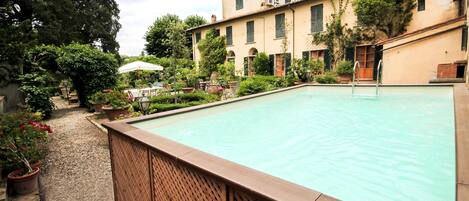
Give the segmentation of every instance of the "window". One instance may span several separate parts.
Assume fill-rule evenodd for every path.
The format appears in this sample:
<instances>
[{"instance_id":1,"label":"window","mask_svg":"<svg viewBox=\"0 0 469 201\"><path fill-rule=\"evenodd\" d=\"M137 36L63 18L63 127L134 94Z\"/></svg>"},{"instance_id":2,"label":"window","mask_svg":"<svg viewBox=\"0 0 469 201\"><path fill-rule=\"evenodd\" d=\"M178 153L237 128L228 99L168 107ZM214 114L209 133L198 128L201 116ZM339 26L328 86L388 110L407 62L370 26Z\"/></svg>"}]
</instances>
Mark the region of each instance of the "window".
<instances>
[{"instance_id":1,"label":"window","mask_svg":"<svg viewBox=\"0 0 469 201\"><path fill-rule=\"evenodd\" d=\"M425 0L418 0L418 11L424 11L425 9Z\"/></svg>"},{"instance_id":2,"label":"window","mask_svg":"<svg viewBox=\"0 0 469 201\"><path fill-rule=\"evenodd\" d=\"M201 39L201 32L197 32L196 34L195 32L195 40L197 44Z\"/></svg>"},{"instance_id":3,"label":"window","mask_svg":"<svg viewBox=\"0 0 469 201\"><path fill-rule=\"evenodd\" d=\"M285 14L283 13L284 14L279 14L275 16L276 34L276 38L280 38L285 37Z\"/></svg>"},{"instance_id":4,"label":"window","mask_svg":"<svg viewBox=\"0 0 469 201\"><path fill-rule=\"evenodd\" d=\"M226 40L227 45L233 45L233 37L232 30L232 26L228 26L230 27L226 27L226 39L227 41Z\"/></svg>"},{"instance_id":5,"label":"window","mask_svg":"<svg viewBox=\"0 0 469 201\"><path fill-rule=\"evenodd\" d=\"M215 36L218 37L220 36L220 29L215 29Z\"/></svg>"},{"instance_id":6,"label":"window","mask_svg":"<svg viewBox=\"0 0 469 201\"><path fill-rule=\"evenodd\" d=\"M285 0L285 3L290 3L292 1L290 0Z\"/></svg>"},{"instance_id":7,"label":"window","mask_svg":"<svg viewBox=\"0 0 469 201\"><path fill-rule=\"evenodd\" d=\"M251 21L247 22L246 27L247 25L247 43L253 43L254 41L254 21Z\"/></svg>"},{"instance_id":8,"label":"window","mask_svg":"<svg viewBox=\"0 0 469 201\"><path fill-rule=\"evenodd\" d=\"M236 0L236 10L238 10L243 9L244 5L244 0Z\"/></svg>"},{"instance_id":9,"label":"window","mask_svg":"<svg viewBox=\"0 0 469 201\"><path fill-rule=\"evenodd\" d=\"M465 25L462 29L462 37L461 50L465 51L467 50L468 38L468 27L466 26Z\"/></svg>"},{"instance_id":10,"label":"window","mask_svg":"<svg viewBox=\"0 0 469 201\"><path fill-rule=\"evenodd\" d=\"M318 32L322 32L323 30L323 5L321 4L319 5L318 5L311 7L311 32L313 33Z\"/></svg>"}]
</instances>

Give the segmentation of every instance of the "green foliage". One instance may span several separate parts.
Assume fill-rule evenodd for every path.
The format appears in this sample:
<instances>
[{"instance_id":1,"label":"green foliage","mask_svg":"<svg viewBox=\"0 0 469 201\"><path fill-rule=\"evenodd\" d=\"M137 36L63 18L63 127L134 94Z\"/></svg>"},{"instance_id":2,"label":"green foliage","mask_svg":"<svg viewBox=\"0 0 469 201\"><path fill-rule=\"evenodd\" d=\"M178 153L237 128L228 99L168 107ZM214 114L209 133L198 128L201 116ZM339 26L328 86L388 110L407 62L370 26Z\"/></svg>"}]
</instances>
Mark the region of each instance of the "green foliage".
<instances>
[{"instance_id":1,"label":"green foliage","mask_svg":"<svg viewBox=\"0 0 469 201\"><path fill-rule=\"evenodd\" d=\"M13 81L14 81L18 73L17 71L18 71L17 67L11 65L7 63L0 63L0 77L3 79L0 79L0 88L6 86Z\"/></svg>"},{"instance_id":2,"label":"green foliage","mask_svg":"<svg viewBox=\"0 0 469 201\"><path fill-rule=\"evenodd\" d=\"M271 75L272 73L270 62L269 58L267 54L263 52L257 54L253 61L253 67L256 74L257 75Z\"/></svg>"},{"instance_id":3,"label":"green foliage","mask_svg":"<svg viewBox=\"0 0 469 201\"><path fill-rule=\"evenodd\" d=\"M413 15L413 10L416 5L415 0L405 0L401 1L385 0L355 0L353 4L355 12L357 16L357 24L373 34L373 38L376 38L378 34L384 33L387 38L395 37L406 32L406 28L409 24L412 19Z\"/></svg>"},{"instance_id":4,"label":"green foliage","mask_svg":"<svg viewBox=\"0 0 469 201\"><path fill-rule=\"evenodd\" d=\"M54 88L50 86L50 81L53 80L50 75L43 71L39 71L20 76L19 80L20 82L20 86L19 90L25 94L25 101L28 107L31 112L39 112L44 114L45 118L49 118L54 108L54 104L51 99L53 92Z\"/></svg>"},{"instance_id":5,"label":"green foliage","mask_svg":"<svg viewBox=\"0 0 469 201\"><path fill-rule=\"evenodd\" d=\"M91 96L90 99L90 103L93 104L104 104L108 102L107 98L108 100L107 94L106 94L102 92L97 92Z\"/></svg>"},{"instance_id":6,"label":"green foliage","mask_svg":"<svg viewBox=\"0 0 469 201\"><path fill-rule=\"evenodd\" d=\"M352 62L347 60L344 60L339 62L336 68L336 71L338 75L353 75L353 64Z\"/></svg>"},{"instance_id":7,"label":"green foliage","mask_svg":"<svg viewBox=\"0 0 469 201\"><path fill-rule=\"evenodd\" d=\"M170 43L171 37L170 33L174 31L173 27L178 26L180 27L183 22L177 15L167 14L167 15L157 18L153 24L149 29L145 35L146 42L145 47L146 52L151 55L158 57L171 57L173 54L173 48ZM184 38L182 42L186 42Z\"/></svg>"},{"instance_id":8,"label":"green foliage","mask_svg":"<svg viewBox=\"0 0 469 201\"><path fill-rule=\"evenodd\" d=\"M323 75L319 75L315 77L316 81L317 82L321 84L336 84L337 82L337 75L333 72L327 72Z\"/></svg>"},{"instance_id":9,"label":"green foliage","mask_svg":"<svg viewBox=\"0 0 469 201\"><path fill-rule=\"evenodd\" d=\"M235 79L236 78L235 71L235 67L234 63L228 62L226 62L223 64L218 65L217 71L220 75L219 78L224 80L227 81L231 81Z\"/></svg>"},{"instance_id":10,"label":"green foliage","mask_svg":"<svg viewBox=\"0 0 469 201\"><path fill-rule=\"evenodd\" d=\"M342 18L349 4L349 0L341 1L336 5L336 1L330 0L333 7L333 12L330 17L328 22L326 24L326 30L323 32L313 33L313 44L318 45L322 44L326 45L331 54L330 55L330 59L333 66L336 66L337 62L345 58L345 49L349 47L353 47L361 41L366 37L358 27L349 28L347 24L343 24Z\"/></svg>"},{"instance_id":11,"label":"green foliage","mask_svg":"<svg viewBox=\"0 0 469 201\"><path fill-rule=\"evenodd\" d=\"M187 87L195 87L199 80L199 74L196 68L191 69L189 68L180 68L182 69L178 69L177 78L177 80L180 80L185 82Z\"/></svg>"},{"instance_id":12,"label":"green foliage","mask_svg":"<svg viewBox=\"0 0 469 201\"><path fill-rule=\"evenodd\" d=\"M118 66L117 61L113 55L101 51L88 45L71 44L67 46L63 47L63 55L57 59L58 64L63 68L63 72L72 79L73 86L77 91L81 106L88 105L88 98L93 94L99 91L112 88L116 85L117 79L117 70Z\"/></svg>"},{"instance_id":13,"label":"green foliage","mask_svg":"<svg viewBox=\"0 0 469 201\"><path fill-rule=\"evenodd\" d=\"M130 102L127 94L117 90L115 90L111 92L106 94L105 97L109 105L110 106L114 109L120 109L128 107L130 104Z\"/></svg>"},{"instance_id":14,"label":"green foliage","mask_svg":"<svg viewBox=\"0 0 469 201\"><path fill-rule=\"evenodd\" d=\"M32 171L30 164L30 162L36 162L43 159L46 153L47 133L51 133L52 131L50 127L44 124L40 123L40 115L34 115L26 113L14 113L8 114L0 115L0 164L2 168L11 171L19 168L23 168L23 173L27 173Z\"/></svg>"},{"instance_id":15,"label":"green foliage","mask_svg":"<svg viewBox=\"0 0 469 201\"><path fill-rule=\"evenodd\" d=\"M210 76L212 72L216 71L219 64L223 64L225 62L227 54L226 48L225 37L217 37L214 30L207 31L207 33L205 38L198 42L198 46L201 56L199 65L201 69L201 73L208 77Z\"/></svg>"},{"instance_id":16,"label":"green foliage","mask_svg":"<svg viewBox=\"0 0 469 201\"><path fill-rule=\"evenodd\" d=\"M162 112L177 109L193 106L214 102L219 100L218 96L201 92L196 92L194 93L183 94L167 95L159 96L151 98L150 113ZM138 109L137 103L132 105Z\"/></svg>"},{"instance_id":17,"label":"green foliage","mask_svg":"<svg viewBox=\"0 0 469 201\"><path fill-rule=\"evenodd\" d=\"M270 76L255 76L248 78L240 83L240 86L238 92L238 96L244 96L263 92L276 89L278 88L287 87L288 85L287 81L286 79L282 77Z\"/></svg>"},{"instance_id":18,"label":"green foliage","mask_svg":"<svg viewBox=\"0 0 469 201\"><path fill-rule=\"evenodd\" d=\"M152 71L152 79L150 80L152 83L156 81L156 79L165 80L170 80L174 79L174 73L179 71L180 70L178 69L183 69L187 68L190 69L194 68L195 65L193 61L189 59L178 59L162 58L158 58L152 55L148 55L150 56L146 56L130 57L124 58L124 64L130 63L136 61L141 61L150 63L160 65L164 67L164 71ZM134 81L136 77L131 77L130 79Z\"/></svg>"},{"instance_id":19,"label":"green foliage","mask_svg":"<svg viewBox=\"0 0 469 201\"><path fill-rule=\"evenodd\" d=\"M204 17L196 15L189 15L184 21L188 29L197 27L203 25L207 24L208 23L206 19Z\"/></svg>"},{"instance_id":20,"label":"green foliage","mask_svg":"<svg viewBox=\"0 0 469 201\"><path fill-rule=\"evenodd\" d=\"M296 80L298 80L302 82L308 82L312 81L314 75L318 75L324 71L324 64L322 61L318 60L313 60L313 61L301 59L294 59L291 68L290 68Z\"/></svg>"}]
</instances>

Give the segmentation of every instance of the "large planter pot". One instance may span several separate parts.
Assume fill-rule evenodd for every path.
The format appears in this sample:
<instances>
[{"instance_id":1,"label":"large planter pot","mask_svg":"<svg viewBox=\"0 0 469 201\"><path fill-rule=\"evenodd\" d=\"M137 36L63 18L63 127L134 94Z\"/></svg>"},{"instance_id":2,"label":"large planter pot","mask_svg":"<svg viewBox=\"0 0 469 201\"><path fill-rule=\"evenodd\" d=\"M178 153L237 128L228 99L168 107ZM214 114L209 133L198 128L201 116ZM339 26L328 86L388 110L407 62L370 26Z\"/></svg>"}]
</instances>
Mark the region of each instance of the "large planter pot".
<instances>
[{"instance_id":1,"label":"large planter pot","mask_svg":"<svg viewBox=\"0 0 469 201\"><path fill-rule=\"evenodd\" d=\"M10 188L12 192L17 193L15 194L23 195L31 193L37 190L38 188L38 179L40 170L41 169L37 167L32 169L34 171L26 175L19 176L22 172L24 170L17 170L10 173L7 178L8 178L8 188Z\"/></svg>"},{"instance_id":2,"label":"large planter pot","mask_svg":"<svg viewBox=\"0 0 469 201\"><path fill-rule=\"evenodd\" d=\"M339 75L339 83L343 84L347 84L351 82L352 80L352 75Z\"/></svg>"},{"instance_id":3,"label":"large planter pot","mask_svg":"<svg viewBox=\"0 0 469 201\"><path fill-rule=\"evenodd\" d=\"M129 107L120 108L104 107L102 108L107 117L110 121L113 121L119 118L120 117L128 115L129 113L128 109Z\"/></svg>"},{"instance_id":4,"label":"large planter pot","mask_svg":"<svg viewBox=\"0 0 469 201\"><path fill-rule=\"evenodd\" d=\"M195 90L194 89L193 87L185 87L187 88L182 88L182 91L185 93L191 93Z\"/></svg>"},{"instance_id":5,"label":"large planter pot","mask_svg":"<svg viewBox=\"0 0 469 201\"><path fill-rule=\"evenodd\" d=\"M104 104L103 103L95 104L97 103L93 104L93 105L95 112L102 113L103 112L103 108Z\"/></svg>"},{"instance_id":6,"label":"large planter pot","mask_svg":"<svg viewBox=\"0 0 469 201\"><path fill-rule=\"evenodd\" d=\"M219 92L219 86L217 85L210 85L208 88L207 93L212 94L218 94Z\"/></svg>"}]
</instances>

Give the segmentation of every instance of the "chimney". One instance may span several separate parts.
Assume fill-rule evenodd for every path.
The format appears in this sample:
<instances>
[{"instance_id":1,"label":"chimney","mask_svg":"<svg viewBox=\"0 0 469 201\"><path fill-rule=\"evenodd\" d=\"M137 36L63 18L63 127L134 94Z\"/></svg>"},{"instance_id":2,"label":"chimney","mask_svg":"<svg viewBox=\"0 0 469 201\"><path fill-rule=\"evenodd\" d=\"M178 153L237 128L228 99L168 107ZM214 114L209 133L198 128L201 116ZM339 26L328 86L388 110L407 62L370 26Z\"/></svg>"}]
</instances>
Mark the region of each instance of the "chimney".
<instances>
[{"instance_id":1,"label":"chimney","mask_svg":"<svg viewBox=\"0 0 469 201\"><path fill-rule=\"evenodd\" d=\"M217 18L216 15L212 15L211 18L211 23L213 23L217 22Z\"/></svg>"}]
</instances>

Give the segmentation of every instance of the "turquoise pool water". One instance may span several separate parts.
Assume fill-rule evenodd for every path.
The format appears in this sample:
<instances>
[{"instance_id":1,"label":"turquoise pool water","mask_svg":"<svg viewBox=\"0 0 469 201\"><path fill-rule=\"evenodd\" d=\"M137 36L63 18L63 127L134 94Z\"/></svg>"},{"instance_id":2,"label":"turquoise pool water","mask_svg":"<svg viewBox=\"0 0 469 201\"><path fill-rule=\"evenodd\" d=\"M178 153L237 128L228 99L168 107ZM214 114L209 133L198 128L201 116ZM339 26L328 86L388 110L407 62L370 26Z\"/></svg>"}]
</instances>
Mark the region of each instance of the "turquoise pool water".
<instances>
[{"instance_id":1,"label":"turquoise pool water","mask_svg":"<svg viewBox=\"0 0 469 201\"><path fill-rule=\"evenodd\" d=\"M302 88L250 100L159 119L133 124L137 127L220 157L347 201L375 201L400 200L446 201L455 200L455 132L452 87L410 87L382 88L380 98L351 97L351 89L343 87L304 87ZM373 88L359 88L356 93L373 94Z\"/></svg>"}]
</instances>

